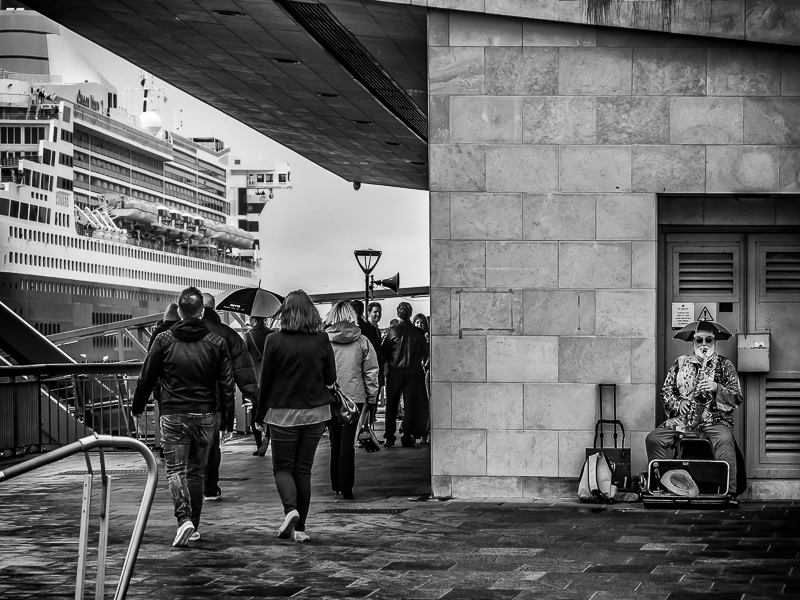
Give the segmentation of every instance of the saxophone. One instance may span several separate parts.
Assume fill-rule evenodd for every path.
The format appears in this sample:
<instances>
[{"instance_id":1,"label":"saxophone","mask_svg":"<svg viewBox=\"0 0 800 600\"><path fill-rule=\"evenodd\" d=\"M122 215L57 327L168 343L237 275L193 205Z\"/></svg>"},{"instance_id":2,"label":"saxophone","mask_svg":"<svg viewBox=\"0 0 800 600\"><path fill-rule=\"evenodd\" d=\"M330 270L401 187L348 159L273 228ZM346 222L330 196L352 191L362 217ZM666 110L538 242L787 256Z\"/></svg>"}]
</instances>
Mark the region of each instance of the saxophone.
<instances>
[{"instance_id":1,"label":"saxophone","mask_svg":"<svg viewBox=\"0 0 800 600\"><path fill-rule=\"evenodd\" d=\"M695 394L693 399L694 407L694 418L692 423L690 429L695 430L701 425L706 407L708 406L713 399L709 391L704 391ZM708 348L704 347L700 350L703 354L703 361L699 373L700 377L705 378L705 373L711 354ZM699 378L698 385L701 380Z\"/></svg>"}]
</instances>

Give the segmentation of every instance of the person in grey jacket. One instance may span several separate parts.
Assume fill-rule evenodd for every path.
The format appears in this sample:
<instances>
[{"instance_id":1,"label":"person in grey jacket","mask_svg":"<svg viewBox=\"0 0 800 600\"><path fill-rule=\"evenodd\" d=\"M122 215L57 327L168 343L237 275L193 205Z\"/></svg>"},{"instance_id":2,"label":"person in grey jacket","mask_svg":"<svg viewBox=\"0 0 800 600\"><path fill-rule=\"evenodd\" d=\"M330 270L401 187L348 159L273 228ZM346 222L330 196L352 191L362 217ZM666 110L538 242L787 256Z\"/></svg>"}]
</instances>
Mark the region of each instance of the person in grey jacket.
<instances>
[{"instance_id":1,"label":"person in grey jacket","mask_svg":"<svg viewBox=\"0 0 800 600\"><path fill-rule=\"evenodd\" d=\"M362 334L357 322L357 316L351 304L346 301L340 301L332 308L325 321L325 330L331 342L336 360L337 380L343 392L355 401L361 411L368 410L374 413L377 407L378 383L378 362L376 350L368 339ZM341 493L343 498L352 500L355 477L355 457L354 446L357 433L358 422L343 426L331 421L329 425L331 451L330 474L332 488L335 493Z\"/></svg>"}]
</instances>

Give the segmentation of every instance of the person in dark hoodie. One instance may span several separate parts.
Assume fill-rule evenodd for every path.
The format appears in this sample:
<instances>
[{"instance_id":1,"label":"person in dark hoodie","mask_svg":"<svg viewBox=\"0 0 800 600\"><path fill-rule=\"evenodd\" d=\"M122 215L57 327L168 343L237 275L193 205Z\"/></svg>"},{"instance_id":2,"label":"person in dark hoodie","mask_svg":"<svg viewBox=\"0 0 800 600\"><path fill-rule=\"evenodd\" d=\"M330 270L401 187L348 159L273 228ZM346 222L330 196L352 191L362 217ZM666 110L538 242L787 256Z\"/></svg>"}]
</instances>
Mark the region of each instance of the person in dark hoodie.
<instances>
[{"instance_id":1,"label":"person in dark hoodie","mask_svg":"<svg viewBox=\"0 0 800 600\"><path fill-rule=\"evenodd\" d=\"M178 304L174 302L170 302L164 312L163 319L158 321L151 335L148 347L148 353L151 348L158 334L168 330L173 326L180 321L180 317L178 313ZM160 409L161 391L161 386L159 381L153 388L152 395L154 401ZM160 459L164 459L163 443L159 452Z\"/></svg>"},{"instance_id":2,"label":"person in dark hoodie","mask_svg":"<svg viewBox=\"0 0 800 600\"><path fill-rule=\"evenodd\" d=\"M325 321L325 330L332 344L336 364L337 380L344 393L354 400L362 412L366 407L374 413L377 406L379 368L376 350L362 333L356 322L357 316L350 303L340 300L332 308ZM334 492L341 493L343 498L352 500L355 477L355 455L354 446L357 433L358 422L343 426L330 421L329 425L331 453L330 466L331 485Z\"/></svg>"},{"instance_id":3,"label":"person in dark hoodie","mask_svg":"<svg viewBox=\"0 0 800 600\"><path fill-rule=\"evenodd\" d=\"M198 530L203 503L203 484L208 457L216 429L216 415L219 401L229 410L233 410L234 403L232 366L225 339L211 332L202 320L202 294L191 286L183 291L178 302L178 309L182 320L156 337L144 362L133 399L132 412L135 416L141 415L157 381L161 380L162 390L160 424L162 429L167 475L178 526L172 546L187 546L189 539L200 539Z\"/></svg>"},{"instance_id":4,"label":"person in dark hoodie","mask_svg":"<svg viewBox=\"0 0 800 600\"><path fill-rule=\"evenodd\" d=\"M251 329L245 334L244 339L246 347L254 363L256 375L260 374L264 347L267 336L275 332L267 326L265 317L255 316L250 316L250 321ZM265 456L269 441L269 437L255 426L255 417L256 411L253 405L251 415L251 423L254 439L256 444L257 450L253 452L253 456Z\"/></svg>"},{"instance_id":5,"label":"person in dark hoodie","mask_svg":"<svg viewBox=\"0 0 800 600\"><path fill-rule=\"evenodd\" d=\"M243 402L253 402L258 396L258 389L256 375L252 360L241 337L232 328L221 322L219 315L215 312L215 299L211 294L203 293L203 319L210 331L219 335L225 339L232 360L233 378L242 395ZM205 500L215 501L221 498L222 492L219 486L219 470L221 462L220 439L220 432L227 432L229 438L233 433L235 405L226 411L221 404L218 419L218 431L209 456L205 482Z\"/></svg>"}]
</instances>

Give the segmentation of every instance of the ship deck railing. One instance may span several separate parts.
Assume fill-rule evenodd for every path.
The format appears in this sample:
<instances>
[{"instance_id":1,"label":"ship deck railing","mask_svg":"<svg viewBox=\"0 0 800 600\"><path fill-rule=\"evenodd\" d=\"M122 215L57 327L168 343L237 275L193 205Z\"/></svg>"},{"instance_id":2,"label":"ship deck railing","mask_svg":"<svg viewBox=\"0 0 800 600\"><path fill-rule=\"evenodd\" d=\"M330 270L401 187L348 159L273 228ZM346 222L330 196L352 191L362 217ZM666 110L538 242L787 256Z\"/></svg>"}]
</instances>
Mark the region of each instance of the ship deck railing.
<instances>
[{"instance_id":1,"label":"ship deck railing","mask_svg":"<svg viewBox=\"0 0 800 600\"><path fill-rule=\"evenodd\" d=\"M163 244L157 241L141 240L130 235L120 242L130 245L153 250L166 252L187 257L211 261L245 268L254 269L256 264L251 257L233 257L221 255L214 249L199 248L195 249L190 246L182 246L171 244ZM76 222L76 230L78 234L85 237L100 238L101 233L95 234L94 228Z\"/></svg>"}]
</instances>

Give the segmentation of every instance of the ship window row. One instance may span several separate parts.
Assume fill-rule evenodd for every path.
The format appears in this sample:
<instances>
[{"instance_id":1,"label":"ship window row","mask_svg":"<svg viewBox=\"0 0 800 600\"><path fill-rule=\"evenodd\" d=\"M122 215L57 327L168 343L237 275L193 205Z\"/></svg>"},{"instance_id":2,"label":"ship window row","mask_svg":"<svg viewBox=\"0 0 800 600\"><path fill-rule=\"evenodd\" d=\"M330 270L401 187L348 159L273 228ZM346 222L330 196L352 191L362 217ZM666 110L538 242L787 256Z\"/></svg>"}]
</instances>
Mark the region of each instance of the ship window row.
<instances>
[{"instance_id":1,"label":"ship window row","mask_svg":"<svg viewBox=\"0 0 800 600\"><path fill-rule=\"evenodd\" d=\"M200 172L225 181L226 175L226 170L219 166L208 162L198 158L198 169Z\"/></svg>"},{"instance_id":2,"label":"ship window row","mask_svg":"<svg viewBox=\"0 0 800 600\"><path fill-rule=\"evenodd\" d=\"M23 174L22 183L28 186L45 190L46 191L53 191L53 176L29 169L24 169ZM64 179L59 177L59 180Z\"/></svg>"},{"instance_id":3,"label":"ship window row","mask_svg":"<svg viewBox=\"0 0 800 600\"><path fill-rule=\"evenodd\" d=\"M60 323L40 322L34 322L33 325L41 334L46 335L50 335L60 333L61 331Z\"/></svg>"},{"instance_id":4,"label":"ship window row","mask_svg":"<svg viewBox=\"0 0 800 600\"><path fill-rule=\"evenodd\" d=\"M65 295L70 294L83 295L98 298L110 298L162 303L177 302L179 295L162 292L154 292L116 287L95 286L61 283L53 281L21 279L19 283L13 283L13 289L34 291L50 292ZM0 283L0 289L5 289L5 283ZM12 285L9 281L8 288L12 289ZM23 311L14 309L21 315Z\"/></svg>"},{"instance_id":5,"label":"ship window row","mask_svg":"<svg viewBox=\"0 0 800 600\"><path fill-rule=\"evenodd\" d=\"M93 264L81 261L48 257L20 252L8 252L6 263L57 269L64 271L70 271L103 275L182 286L186 287L190 286L201 287L207 289L233 289L235 285L207 280L149 272L141 270Z\"/></svg>"},{"instance_id":6,"label":"ship window row","mask_svg":"<svg viewBox=\"0 0 800 600\"><path fill-rule=\"evenodd\" d=\"M131 314L123 314L99 312L92 312L92 325L103 325L125 320L129 320L133 317Z\"/></svg>"},{"instance_id":7,"label":"ship window row","mask_svg":"<svg viewBox=\"0 0 800 600\"><path fill-rule=\"evenodd\" d=\"M73 143L74 135L73 137L73 132L66 130L62 128L61 133L61 140L67 143Z\"/></svg>"},{"instance_id":8,"label":"ship window row","mask_svg":"<svg viewBox=\"0 0 800 600\"><path fill-rule=\"evenodd\" d=\"M73 167L73 157L70 155L63 152L59 154L58 160L59 164L69 167Z\"/></svg>"},{"instance_id":9,"label":"ship window row","mask_svg":"<svg viewBox=\"0 0 800 600\"><path fill-rule=\"evenodd\" d=\"M2 126L0 129L0 144L38 144L40 140L46 139L46 127L42 126Z\"/></svg>"},{"instance_id":10,"label":"ship window row","mask_svg":"<svg viewBox=\"0 0 800 600\"><path fill-rule=\"evenodd\" d=\"M104 139L93 136L86 132L80 130L75 132L75 145L86 150L90 150L94 152L147 171L153 172L160 175L163 174L163 162L153 159L138 152L124 147Z\"/></svg>"},{"instance_id":11,"label":"ship window row","mask_svg":"<svg viewBox=\"0 0 800 600\"><path fill-rule=\"evenodd\" d=\"M27 203L0 197L0 215L48 224L50 223L51 215L51 209ZM12 230L20 228L12 227Z\"/></svg>"}]
</instances>

